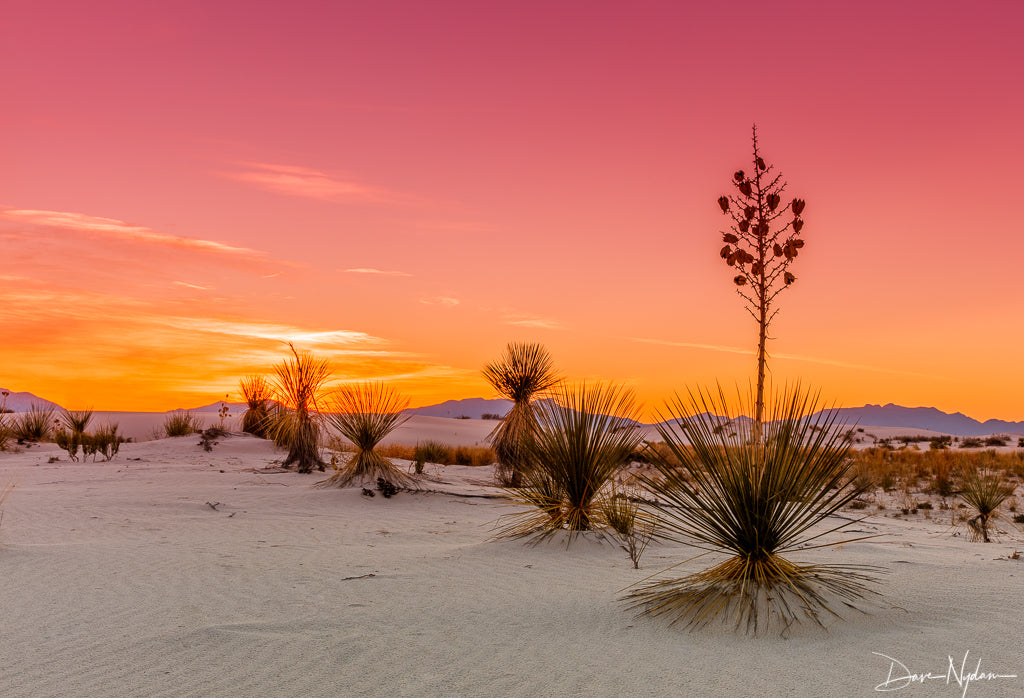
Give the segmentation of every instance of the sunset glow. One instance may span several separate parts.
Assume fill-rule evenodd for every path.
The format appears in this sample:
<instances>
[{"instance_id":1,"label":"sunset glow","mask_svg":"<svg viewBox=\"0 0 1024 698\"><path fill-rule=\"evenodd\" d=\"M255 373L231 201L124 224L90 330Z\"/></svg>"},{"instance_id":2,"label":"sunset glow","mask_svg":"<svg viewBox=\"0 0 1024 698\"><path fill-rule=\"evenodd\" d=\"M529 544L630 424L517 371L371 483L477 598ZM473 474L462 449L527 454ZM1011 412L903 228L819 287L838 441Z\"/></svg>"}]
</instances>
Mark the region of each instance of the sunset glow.
<instances>
[{"instance_id":1,"label":"sunset glow","mask_svg":"<svg viewBox=\"0 0 1024 698\"><path fill-rule=\"evenodd\" d=\"M726 223L716 203L737 168L750 167L750 129L756 121L763 153L789 180L789 193L807 199L805 247L793 269L799 280L779 297L769 363L775 382L801 380L842 406L889 402L963 412L978 419L1024 420L1020 266L1024 240L1016 231L1024 138L1024 63L1018 46L1024 11L1018 4L909 3L419 2L25 2L6 2L0 51L5 86L0 175L0 387L36 393L73 409L160 410L204 404L235 393L240 376L266 370L285 357L285 340L332 359L338 379L385 378L419 405L466 397L495 397L479 373L511 341L542 342L567 378L626 382L653 412L671 393L698 384L752 380L757 331L717 254Z\"/></svg>"}]
</instances>

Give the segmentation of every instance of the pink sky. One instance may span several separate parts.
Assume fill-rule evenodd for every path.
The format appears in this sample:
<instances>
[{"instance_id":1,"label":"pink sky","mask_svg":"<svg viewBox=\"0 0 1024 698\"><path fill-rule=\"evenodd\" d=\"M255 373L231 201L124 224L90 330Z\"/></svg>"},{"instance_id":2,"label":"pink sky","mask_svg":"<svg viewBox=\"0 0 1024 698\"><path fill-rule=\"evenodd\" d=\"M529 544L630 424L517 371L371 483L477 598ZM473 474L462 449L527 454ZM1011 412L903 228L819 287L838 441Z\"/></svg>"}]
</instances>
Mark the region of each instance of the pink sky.
<instances>
[{"instance_id":1,"label":"pink sky","mask_svg":"<svg viewBox=\"0 0 1024 698\"><path fill-rule=\"evenodd\" d=\"M757 121L765 156L785 173L792 193L806 198L806 247L794 267L799 282L780 297L770 365L776 382L802 378L842 405L890 402L964 412L979 418L1024 419L1020 271L1024 239L1015 234L1024 144L1024 63L1018 47L1024 12L1017 3L832 3L374 2L60 2L1 0L4 96L0 178L0 386L39 394L71 407L160 410L212 401L235 389L239 377L284 358L283 339L334 358L339 378L384 377L423 405L449 398L492 395L478 371L510 341L542 341L568 378L625 381L653 408L674 391L696 384L745 382L753 376L756 331L717 256L724 221L715 202L737 168L748 167L750 125Z\"/></svg>"}]
</instances>

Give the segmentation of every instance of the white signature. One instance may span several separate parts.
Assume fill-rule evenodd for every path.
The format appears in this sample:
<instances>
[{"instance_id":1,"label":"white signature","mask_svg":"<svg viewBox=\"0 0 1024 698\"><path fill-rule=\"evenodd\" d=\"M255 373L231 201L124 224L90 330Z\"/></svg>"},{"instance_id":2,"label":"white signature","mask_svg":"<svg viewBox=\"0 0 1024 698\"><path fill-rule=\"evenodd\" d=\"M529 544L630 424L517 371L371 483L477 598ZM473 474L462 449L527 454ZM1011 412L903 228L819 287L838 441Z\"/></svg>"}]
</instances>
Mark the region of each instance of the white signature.
<instances>
[{"instance_id":1,"label":"white signature","mask_svg":"<svg viewBox=\"0 0 1024 698\"><path fill-rule=\"evenodd\" d=\"M876 686L874 691L883 692L896 691L907 687L914 683L923 684L927 681L934 680L944 680L948 686L953 682L962 690L961 697L965 697L969 686L972 682L1002 679L1014 679L1019 677L1015 674L997 674L993 672L981 672L981 659L979 658L973 671L968 671L967 663L969 652L965 652L963 660L958 671L952 656L948 656L948 668L945 673L934 674L930 672L922 674L913 673L901 662L896 659L877 652L871 653L889 660L890 664L888 675L886 681Z\"/></svg>"}]
</instances>

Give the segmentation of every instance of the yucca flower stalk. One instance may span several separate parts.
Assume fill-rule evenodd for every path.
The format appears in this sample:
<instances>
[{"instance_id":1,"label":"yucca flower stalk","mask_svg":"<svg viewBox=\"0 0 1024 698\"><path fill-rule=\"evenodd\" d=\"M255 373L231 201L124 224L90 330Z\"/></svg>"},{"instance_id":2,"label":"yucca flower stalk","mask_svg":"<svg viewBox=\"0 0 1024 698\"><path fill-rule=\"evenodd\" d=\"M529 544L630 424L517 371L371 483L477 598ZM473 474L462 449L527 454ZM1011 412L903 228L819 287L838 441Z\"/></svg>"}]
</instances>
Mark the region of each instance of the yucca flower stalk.
<instances>
[{"instance_id":1,"label":"yucca flower stalk","mask_svg":"<svg viewBox=\"0 0 1024 698\"><path fill-rule=\"evenodd\" d=\"M522 473L523 480L520 486L509 489L511 496L531 509L504 517L506 523L499 531L498 536L546 538L563 529L569 530L569 540L578 533L608 527L604 505L614 478L623 468L642 439L640 432L632 427L638 412L633 392L620 387L584 384L576 387L561 385L536 410L537 422L524 450L529 466Z\"/></svg>"},{"instance_id":2,"label":"yucca flower stalk","mask_svg":"<svg viewBox=\"0 0 1024 698\"><path fill-rule=\"evenodd\" d=\"M998 509L1006 499L1013 495L1014 487L1004 482L1002 478L996 473L983 474L975 471L963 479L960 497L972 510L978 513L967 522L973 539L985 542L990 542L989 533L991 522L999 517Z\"/></svg>"},{"instance_id":3,"label":"yucca flower stalk","mask_svg":"<svg viewBox=\"0 0 1024 698\"><path fill-rule=\"evenodd\" d=\"M560 381L553 367L553 362L547 350L541 344L509 343L503 356L497 361L486 365L482 372L484 377L501 396L514 402L513 406L488 437L497 461L495 475L502 486L517 486L521 484L526 464L526 452L531 434L536 424L533 401L535 397L556 385Z\"/></svg>"},{"instance_id":4,"label":"yucca flower stalk","mask_svg":"<svg viewBox=\"0 0 1024 698\"><path fill-rule=\"evenodd\" d=\"M793 622L808 619L822 625L822 615L838 616L838 605L850 607L873 591L868 587L878 569L864 565L807 564L791 561L788 556L835 543L811 544L850 525L854 521L826 521L865 490L853 482L848 448L834 411L819 410L818 397L797 387L782 393L769 405L768 420L762 424L764 440L752 438L759 423L744 416L755 398L737 401L738 409L731 408L720 387L717 392L690 391L688 401L677 396L667 407L667 419L658 426L659 435L682 468L674 464L669 456L650 450L660 476L639 478L656 499L649 513L657 519L659 536L690 544L706 554L725 555L724 561L696 574L641 583L627 597L632 607L652 615L667 615L674 622L684 621L691 626L701 626L720 616L735 618L736 626L755 633L775 615L787 629ZM716 429L723 416L732 421L734 430Z\"/></svg>"},{"instance_id":5,"label":"yucca flower stalk","mask_svg":"<svg viewBox=\"0 0 1024 698\"><path fill-rule=\"evenodd\" d=\"M248 408L242 418L242 431L261 438L266 438L269 427L270 410L269 406L273 396L273 389L271 384L264 375L255 374L243 377L239 383L239 389Z\"/></svg>"},{"instance_id":6,"label":"yucca flower stalk","mask_svg":"<svg viewBox=\"0 0 1024 698\"><path fill-rule=\"evenodd\" d=\"M402 413L409 401L381 382L368 382L339 388L333 403L333 410L327 416L329 421L356 449L347 462L322 484L343 487L353 484L375 483L379 477L399 487L409 487L414 481L388 459L374 450L384 438L407 420L410 416Z\"/></svg>"},{"instance_id":7,"label":"yucca flower stalk","mask_svg":"<svg viewBox=\"0 0 1024 698\"><path fill-rule=\"evenodd\" d=\"M723 246L720 255L727 265L739 272L733 279L737 292L747 302L747 312L758 322L757 370L757 390L754 408L754 420L760 424L763 417L767 353L766 348L769 327L777 312L772 306L778 294L797 280L788 268L806 243L799 235L805 222L800 218L806 204L803 199L795 199L787 206L780 205L787 185L773 165L767 164L760 154L756 125L753 129L753 151L752 174L739 170L734 173L732 183L736 190L736 194L719 196L718 202L723 214L729 215L733 221L729 231L722 233ZM787 213L793 218L780 221ZM756 428L753 435L756 439L760 433Z\"/></svg>"},{"instance_id":8,"label":"yucca flower stalk","mask_svg":"<svg viewBox=\"0 0 1024 698\"><path fill-rule=\"evenodd\" d=\"M321 427L327 383L331 380L332 370L328 360L316 357L307 351L299 352L290 341L288 346L293 356L275 366L271 382L275 398L281 405L285 416L273 421L275 443L282 433L287 433L289 452L283 463L284 468L294 465L298 473L309 473L316 467L323 471L324 464L319 451Z\"/></svg>"}]
</instances>

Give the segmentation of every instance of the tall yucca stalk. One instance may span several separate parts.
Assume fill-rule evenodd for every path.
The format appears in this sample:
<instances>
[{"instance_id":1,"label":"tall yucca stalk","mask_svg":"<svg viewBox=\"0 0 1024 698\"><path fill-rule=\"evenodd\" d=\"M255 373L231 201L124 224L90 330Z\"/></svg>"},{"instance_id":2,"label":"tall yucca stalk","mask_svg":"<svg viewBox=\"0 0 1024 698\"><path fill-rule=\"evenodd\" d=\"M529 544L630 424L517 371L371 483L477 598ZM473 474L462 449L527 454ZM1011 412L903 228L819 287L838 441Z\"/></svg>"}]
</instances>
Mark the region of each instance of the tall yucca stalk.
<instances>
[{"instance_id":1,"label":"tall yucca stalk","mask_svg":"<svg viewBox=\"0 0 1024 698\"><path fill-rule=\"evenodd\" d=\"M319 452L320 433L326 385L333 375L328 359L318 358L307 352L299 352L290 341L288 346L293 356L275 366L272 381L275 397L287 412L288 418L275 421L274 425L276 430L288 430L290 434L288 455L283 464L285 468L294 464L298 473L309 473L316 467L323 471L324 465Z\"/></svg>"},{"instance_id":2,"label":"tall yucca stalk","mask_svg":"<svg viewBox=\"0 0 1024 698\"><path fill-rule=\"evenodd\" d=\"M519 486L522 482L522 476L526 466L526 449L536 422L532 401L539 394L555 386L560 381L553 368L553 362L547 350L541 344L509 343L503 356L497 361L486 365L482 372L484 377L500 395L514 402L513 406L488 437L497 461L496 472L498 482L504 486Z\"/></svg>"},{"instance_id":3,"label":"tall yucca stalk","mask_svg":"<svg viewBox=\"0 0 1024 698\"><path fill-rule=\"evenodd\" d=\"M379 382L368 382L360 384L344 386L339 390L333 405L334 409L328 416L330 423L355 446L355 452L346 464L322 484L344 487L354 483L376 482L379 477L398 486L408 486L412 481L388 459L374 450L381 441L395 429L408 420L409 416L402 413L409 401L390 388Z\"/></svg>"},{"instance_id":4,"label":"tall yucca stalk","mask_svg":"<svg viewBox=\"0 0 1024 698\"><path fill-rule=\"evenodd\" d=\"M730 230L722 233L724 245L719 253L728 266L739 272L733 279L739 295L746 301L749 314L758 322L757 373L757 389L754 407L754 418L759 424L763 418L767 352L766 347L769 327L777 312L772 306L779 293L796 281L796 277L788 269L806 243L800 236L804 223L800 216L805 207L805 200L795 198L787 205L782 205L782 198L788 185L772 164L766 163L760 152L756 124L753 129L753 154L751 174L738 169L733 176L734 194L719 197L718 202L723 214L729 214L732 220ZM789 220L779 220L788 212L793 217ZM761 436L759 427L754 430L754 438Z\"/></svg>"},{"instance_id":5,"label":"tall yucca stalk","mask_svg":"<svg viewBox=\"0 0 1024 698\"><path fill-rule=\"evenodd\" d=\"M643 438L637 430L632 428L638 412L633 392L620 387L583 384L577 387L560 386L548 400L536 409L537 423L525 448L529 466L523 473L523 484L510 490L514 498L533 507L527 511L506 517L508 522L498 535L546 537L566 528L571 537L580 532L606 527L604 500L611 495L610 485Z\"/></svg>"},{"instance_id":6,"label":"tall yucca stalk","mask_svg":"<svg viewBox=\"0 0 1024 698\"><path fill-rule=\"evenodd\" d=\"M964 478L960 495L964 502L977 513L968 523L972 538L986 542L990 542L989 529L992 520L999 517L998 509L1006 499L1013 495L1014 487L1004 482L997 473L983 474L976 471Z\"/></svg>"},{"instance_id":7,"label":"tall yucca stalk","mask_svg":"<svg viewBox=\"0 0 1024 698\"><path fill-rule=\"evenodd\" d=\"M677 397L667 407L669 419L657 427L661 438L683 467L674 466L669 455L650 450L661 477L640 479L655 496L652 512L661 535L727 558L705 571L680 578L657 580L640 585L628 597L634 608L699 627L719 616L734 616L738 627L757 633L763 612L769 621L775 613L785 627L804 618L820 623L823 612L835 616L837 603L851 607L868 593L875 568L856 565L803 564L790 561L787 555L821 546L808 544L854 523L848 520L829 527L823 522L865 490L852 482L851 461L835 411L819 410L818 399L798 387L783 393L768 406L768 420L763 425L742 415L752 407L754 396L732 412L723 392L691 392L687 401ZM735 431L717 428L722 420L719 414L732 421ZM763 428L763 440L754 440L753 430ZM673 426L673 422L686 436L689 446Z\"/></svg>"},{"instance_id":8,"label":"tall yucca stalk","mask_svg":"<svg viewBox=\"0 0 1024 698\"><path fill-rule=\"evenodd\" d=\"M273 396L273 388L269 381L262 375L255 374L243 377L239 383L239 389L248 408L242 418L242 431L262 438L265 438L269 428L269 420L270 416L269 405Z\"/></svg>"}]
</instances>

